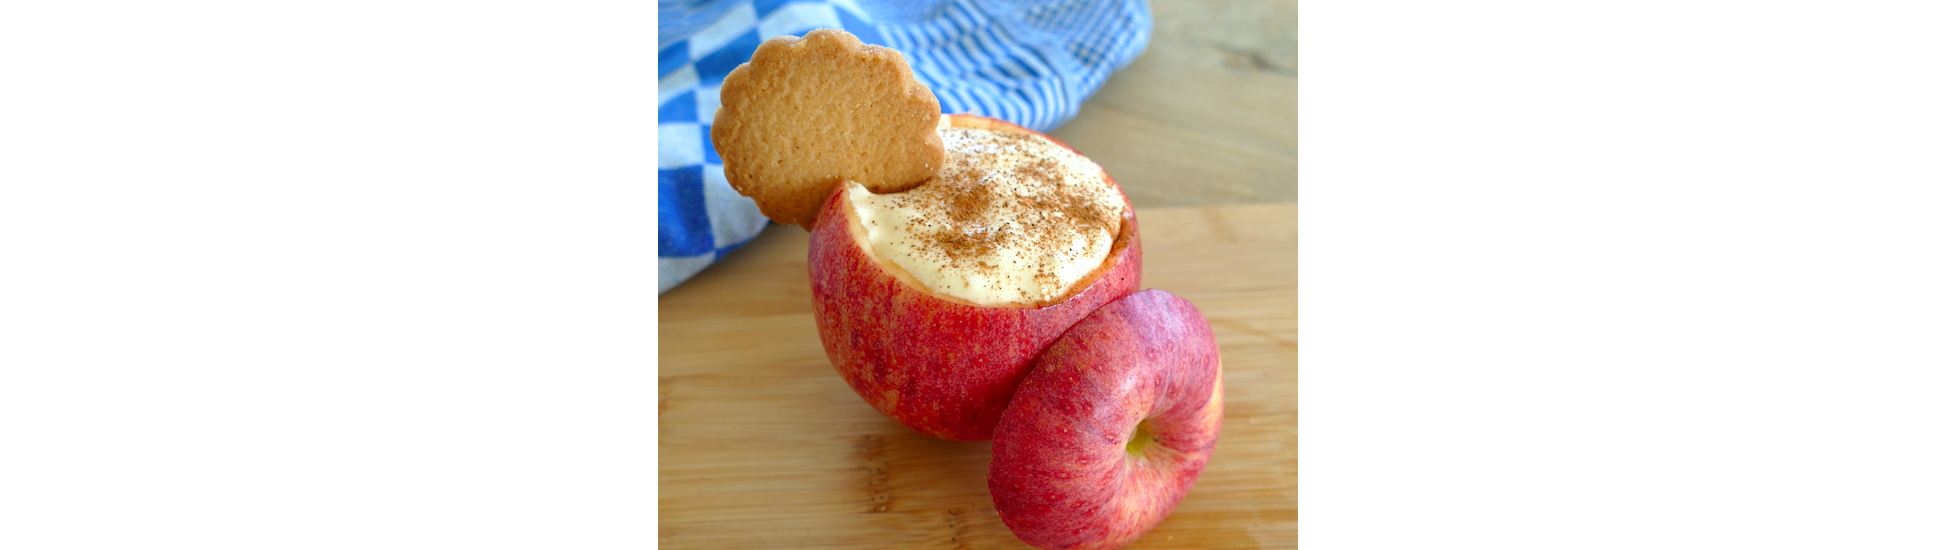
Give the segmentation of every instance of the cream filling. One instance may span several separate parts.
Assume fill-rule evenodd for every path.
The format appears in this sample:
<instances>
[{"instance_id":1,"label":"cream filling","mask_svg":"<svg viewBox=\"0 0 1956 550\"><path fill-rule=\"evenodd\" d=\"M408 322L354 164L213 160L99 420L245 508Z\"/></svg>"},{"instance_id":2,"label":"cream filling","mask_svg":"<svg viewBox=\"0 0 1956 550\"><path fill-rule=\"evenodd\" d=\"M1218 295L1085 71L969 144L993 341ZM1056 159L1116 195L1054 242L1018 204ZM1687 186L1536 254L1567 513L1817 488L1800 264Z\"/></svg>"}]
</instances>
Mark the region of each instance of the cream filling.
<instances>
[{"instance_id":1,"label":"cream filling","mask_svg":"<svg viewBox=\"0 0 1956 550\"><path fill-rule=\"evenodd\" d=\"M946 167L931 181L906 192L878 195L852 182L847 191L874 254L902 269L928 290L986 306L1029 306L1062 298L1075 284L1101 266L1107 258L1125 206L1117 190L1103 178L1100 168L1084 157L1037 136L962 128L941 128L947 155Z\"/></svg>"}]
</instances>

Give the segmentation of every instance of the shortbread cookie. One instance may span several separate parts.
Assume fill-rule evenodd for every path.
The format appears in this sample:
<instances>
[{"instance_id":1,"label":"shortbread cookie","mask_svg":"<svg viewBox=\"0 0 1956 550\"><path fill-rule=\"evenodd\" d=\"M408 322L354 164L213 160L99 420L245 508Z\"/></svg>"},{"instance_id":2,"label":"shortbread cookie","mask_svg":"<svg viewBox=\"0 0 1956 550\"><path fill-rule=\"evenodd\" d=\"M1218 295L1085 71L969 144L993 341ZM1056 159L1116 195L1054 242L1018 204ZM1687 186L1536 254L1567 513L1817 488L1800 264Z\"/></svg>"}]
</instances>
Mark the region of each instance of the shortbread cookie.
<instances>
[{"instance_id":1,"label":"shortbread cookie","mask_svg":"<svg viewBox=\"0 0 1956 550\"><path fill-rule=\"evenodd\" d=\"M732 188L756 201L763 214L776 221L811 227L822 203L842 180L854 180L877 194L901 191L928 180L944 164L945 152L936 129L940 119L938 100L916 79L899 51L864 43L845 31L819 28L800 38L789 36L773 38L761 44L750 61L730 72L721 87L721 105L712 125L712 139Z\"/></svg>"}]
</instances>

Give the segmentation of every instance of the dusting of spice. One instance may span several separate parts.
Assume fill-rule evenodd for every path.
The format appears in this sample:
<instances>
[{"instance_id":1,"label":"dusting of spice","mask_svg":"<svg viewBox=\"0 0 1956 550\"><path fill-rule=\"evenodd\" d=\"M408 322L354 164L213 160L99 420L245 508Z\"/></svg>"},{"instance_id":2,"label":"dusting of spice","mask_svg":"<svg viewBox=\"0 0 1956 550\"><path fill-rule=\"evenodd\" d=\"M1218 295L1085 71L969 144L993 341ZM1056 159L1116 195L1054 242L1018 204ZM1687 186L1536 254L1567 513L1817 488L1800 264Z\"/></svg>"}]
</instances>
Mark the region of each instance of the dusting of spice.
<instances>
[{"instance_id":1,"label":"dusting of spice","mask_svg":"<svg viewBox=\"0 0 1956 550\"><path fill-rule=\"evenodd\" d=\"M878 255L893 261L931 289L985 305L1031 305L1058 298L1105 260L1120 223L1124 203L1098 166L1077 153L1035 135L966 128L940 128L948 160L934 178L906 192L878 196L855 188L850 194Z\"/></svg>"}]
</instances>

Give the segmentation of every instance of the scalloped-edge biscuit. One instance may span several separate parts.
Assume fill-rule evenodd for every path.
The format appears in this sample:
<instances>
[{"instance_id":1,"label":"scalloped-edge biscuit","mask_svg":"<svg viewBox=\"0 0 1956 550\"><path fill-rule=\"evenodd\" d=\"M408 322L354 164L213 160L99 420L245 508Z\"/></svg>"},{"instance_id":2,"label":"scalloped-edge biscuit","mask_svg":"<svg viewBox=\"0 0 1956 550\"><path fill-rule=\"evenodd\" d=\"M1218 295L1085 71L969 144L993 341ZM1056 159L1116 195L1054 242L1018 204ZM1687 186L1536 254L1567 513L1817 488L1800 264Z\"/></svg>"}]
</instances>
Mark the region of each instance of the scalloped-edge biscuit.
<instances>
[{"instance_id":1,"label":"scalloped-edge biscuit","mask_svg":"<svg viewBox=\"0 0 1956 550\"><path fill-rule=\"evenodd\" d=\"M876 193L900 192L930 179L944 163L945 152L937 130L940 120L939 103L926 86L917 81L900 53L887 47L866 45L845 30L816 29L799 38L785 35L762 42L750 61L734 69L721 84L721 104L713 123L711 136L732 188L756 201L763 214L776 221L810 228L824 201L841 180L854 180Z\"/></svg>"}]
</instances>

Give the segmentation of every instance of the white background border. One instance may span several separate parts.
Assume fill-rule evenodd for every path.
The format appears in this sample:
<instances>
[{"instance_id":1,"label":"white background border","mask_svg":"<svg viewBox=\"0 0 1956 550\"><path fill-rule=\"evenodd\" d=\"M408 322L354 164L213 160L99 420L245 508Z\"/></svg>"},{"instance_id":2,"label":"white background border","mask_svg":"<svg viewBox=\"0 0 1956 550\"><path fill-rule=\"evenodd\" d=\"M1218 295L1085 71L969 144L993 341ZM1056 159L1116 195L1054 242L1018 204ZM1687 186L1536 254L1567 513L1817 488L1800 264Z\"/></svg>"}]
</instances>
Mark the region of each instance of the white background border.
<instances>
[{"instance_id":1,"label":"white background border","mask_svg":"<svg viewBox=\"0 0 1956 550\"><path fill-rule=\"evenodd\" d=\"M654 3L355 2L320 3L208 2L7 3L0 10L0 333L0 548L643 548L656 539L656 42Z\"/></svg>"},{"instance_id":2,"label":"white background border","mask_svg":"<svg viewBox=\"0 0 1956 550\"><path fill-rule=\"evenodd\" d=\"M341 2L330 5L7 3L0 16L0 424L0 548L646 547L656 532L655 149L656 45L652 4L507 6L465 2ZM1628 4L1367 2L1301 9L1300 523L1307 547L1946 547L1956 542L1956 465L1951 194L1956 154L1950 15L1940 3L1645 2Z\"/></svg>"},{"instance_id":3,"label":"white background border","mask_svg":"<svg viewBox=\"0 0 1956 550\"><path fill-rule=\"evenodd\" d=\"M1924 548L1956 545L1956 292L1956 62L1950 7L1936 2L1658 2L1308 2L1302 11L1300 513L1304 546L1332 548Z\"/></svg>"}]
</instances>

